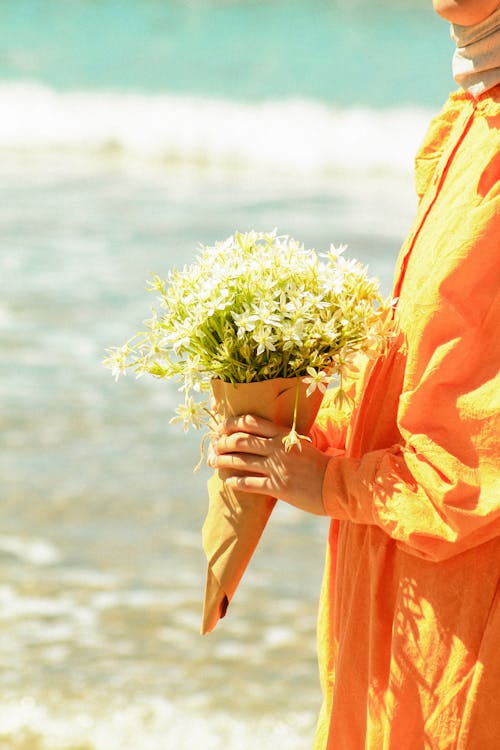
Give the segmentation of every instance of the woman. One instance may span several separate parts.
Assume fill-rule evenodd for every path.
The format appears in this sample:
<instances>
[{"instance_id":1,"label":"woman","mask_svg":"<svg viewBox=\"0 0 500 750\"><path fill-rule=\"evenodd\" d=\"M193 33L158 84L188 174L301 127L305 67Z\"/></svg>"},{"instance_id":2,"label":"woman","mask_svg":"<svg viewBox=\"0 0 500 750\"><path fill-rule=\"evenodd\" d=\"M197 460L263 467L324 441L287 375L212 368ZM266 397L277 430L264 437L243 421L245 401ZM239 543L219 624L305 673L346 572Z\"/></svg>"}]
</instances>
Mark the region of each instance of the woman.
<instances>
[{"instance_id":1,"label":"woman","mask_svg":"<svg viewBox=\"0 0 500 750\"><path fill-rule=\"evenodd\" d=\"M305 511L332 517L320 605L318 639L324 701L315 738L315 750L452 750L490 750L500 745L500 487L498 468L500 328L499 281L500 193L500 6L491 0L433 0L436 11L450 22L457 45L453 73L463 89L451 95L440 114L432 122L416 159L416 185L420 200L416 218L401 252L395 272L394 296L399 299L394 319L399 333L388 353L367 370L357 384L357 407L344 429L326 404L313 431L313 444L303 442L302 451L284 452L280 427L250 415L226 421L213 448L210 465L245 473L227 479L235 489L276 496Z\"/></svg>"}]
</instances>

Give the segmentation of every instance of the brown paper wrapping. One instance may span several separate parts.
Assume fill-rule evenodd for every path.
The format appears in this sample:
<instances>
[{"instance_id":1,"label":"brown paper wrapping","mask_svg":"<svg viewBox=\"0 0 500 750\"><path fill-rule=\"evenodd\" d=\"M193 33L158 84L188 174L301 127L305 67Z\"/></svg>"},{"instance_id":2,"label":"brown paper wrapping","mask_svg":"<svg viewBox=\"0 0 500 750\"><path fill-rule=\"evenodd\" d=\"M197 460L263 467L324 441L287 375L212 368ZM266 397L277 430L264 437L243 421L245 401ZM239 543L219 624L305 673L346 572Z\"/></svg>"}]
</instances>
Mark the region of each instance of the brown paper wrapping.
<instances>
[{"instance_id":1,"label":"brown paper wrapping","mask_svg":"<svg viewBox=\"0 0 500 750\"><path fill-rule=\"evenodd\" d=\"M236 491L225 486L223 479L227 472L216 471L208 482L209 507L202 531L203 546L208 563L202 619L201 633L205 634L213 630L219 619L223 617L250 560L276 502L275 498ZM307 435L315 419L324 395L317 389L306 398L306 384L299 378L286 379L280 378L261 382L235 385L218 380L212 381L212 388L219 415L223 418L244 414L253 414L270 420L282 426L292 427L297 386L299 390L296 428L298 433Z\"/></svg>"}]
</instances>

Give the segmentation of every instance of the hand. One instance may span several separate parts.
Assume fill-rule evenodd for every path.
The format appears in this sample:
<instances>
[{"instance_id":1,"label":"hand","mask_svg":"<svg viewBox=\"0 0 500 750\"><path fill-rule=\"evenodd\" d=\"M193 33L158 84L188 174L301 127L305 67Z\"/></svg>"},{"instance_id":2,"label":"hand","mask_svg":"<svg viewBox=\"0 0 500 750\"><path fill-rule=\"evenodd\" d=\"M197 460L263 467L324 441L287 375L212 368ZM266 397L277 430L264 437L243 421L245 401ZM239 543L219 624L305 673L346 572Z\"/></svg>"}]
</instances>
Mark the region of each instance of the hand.
<instances>
[{"instance_id":1,"label":"hand","mask_svg":"<svg viewBox=\"0 0 500 750\"><path fill-rule=\"evenodd\" d=\"M322 489L325 470L330 457L320 451L307 441L301 441L302 451L296 445L286 452L282 439L290 431L264 419L250 415L227 419L221 426L217 437L212 439L208 460L209 465L218 469L223 469L228 476L226 483L234 489L252 493L270 495L281 499L298 508L317 515L325 515L322 497Z\"/></svg>"}]
</instances>

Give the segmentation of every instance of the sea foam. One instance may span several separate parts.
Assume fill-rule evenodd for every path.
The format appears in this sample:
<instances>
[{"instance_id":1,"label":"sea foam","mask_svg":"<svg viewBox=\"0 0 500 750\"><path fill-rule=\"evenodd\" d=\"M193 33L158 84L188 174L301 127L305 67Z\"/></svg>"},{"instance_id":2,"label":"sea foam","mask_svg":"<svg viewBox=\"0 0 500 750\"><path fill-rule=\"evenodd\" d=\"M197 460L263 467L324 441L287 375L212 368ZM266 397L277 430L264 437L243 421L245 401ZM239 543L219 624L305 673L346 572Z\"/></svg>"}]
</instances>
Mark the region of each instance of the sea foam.
<instances>
[{"instance_id":1,"label":"sea foam","mask_svg":"<svg viewBox=\"0 0 500 750\"><path fill-rule=\"evenodd\" d=\"M424 132L430 114L426 109L407 107L375 110L366 108L343 109L320 102L295 99L276 101L240 102L166 94L151 94L110 91L56 91L36 82L4 83L0 84L0 150L7 151L71 150L129 156L146 160L228 167L250 167L323 173L334 171L355 172L408 172L412 167L414 152Z\"/></svg>"},{"instance_id":2,"label":"sea foam","mask_svg":"<svg viewBox=\"0 0 500 750\"><path fill-rule=\"evenodd\" d=\"M213 750L228 746L232 750L270 750L278 744L285 750L298 750L311 743L315 718L305 713L277 718L257 716L251 721L244 721L223 711L207 714L175 704L160 697L144 695L126 705L110 695L107 707L92 706L91 714L84 700L77 705L67 705L64 712L56 712L30 695L25 695L20 701L3 700L0 704L2 719L2 737L14 747L26 736L33 740L33 745L42 750L70 750L77 745L92 750L159 750L191 750L197 748Z\"/></svg>"},{"instance_id":3,"label":"sea foam","mask_svg":"<svg viewBox=\"0 0 500 750\"><path fill-rule=\"evenodd\" d=\"M0 535L0 554L4 553L16 557L25 562L35 565L50 565L59 561L60 557L59 551L50 543L43 539L32 538L28 539L12 536Z\"/></svg>"}]
</instances>

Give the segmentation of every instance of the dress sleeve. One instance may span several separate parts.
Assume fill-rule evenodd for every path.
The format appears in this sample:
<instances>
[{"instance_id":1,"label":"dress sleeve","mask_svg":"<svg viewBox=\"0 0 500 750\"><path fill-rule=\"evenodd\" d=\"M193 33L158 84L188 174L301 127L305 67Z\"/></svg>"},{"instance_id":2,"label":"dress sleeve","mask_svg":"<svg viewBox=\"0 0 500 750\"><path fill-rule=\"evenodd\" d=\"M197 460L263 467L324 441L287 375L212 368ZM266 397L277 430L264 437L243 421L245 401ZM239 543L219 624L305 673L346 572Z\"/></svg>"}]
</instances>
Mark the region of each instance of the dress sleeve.
<instances>
[{"instance_id":1,"label":"dress sleeve","mask_svg":"<svg viewBox=\"0 0 500 750\"><path fill-rule=\"evenodd\" d=\"M345 453L346 441L346 437L349 421L349 414L344 410L338 408L335 404L335 391L327 391L322 406L315 422L310 432L310 436L314 445L323 452L333 456L342 455Z\"/></svg>"},{"instance_id":2,"label":"dress sleeve","mask_svg":"<svg viewBox=\"0 0 500 750\"><path fill-rule=\"evenodd\" d=\"M426 559L437 560L448 558L500 535L500 475L498 466L500 453L500 379L498 374L500 361L500 303L498 288L497 240L483 236L482 248L455 263L453 269L440 283L435 300L419 308L414 323L413 352L409 352L407 365L408 375L399 402L397 419L401 442L386 449L370 451L356 459L347 455L330 459L324 479L323 500L326 514L337 519L379 526L409 552Z\"/></svg>"},{"instance_id":3,"label":"dress sleeve","mask_svg":"<svg viewBox=\"0 0 500 750\"><path fill-rule=\"evenodd\" d=\"M363 391L372 361L365 353L359 353L354 360L352 370L344 379L343 390L347 398L340 404L336 401L337 391L336 387L327 390L322 405L315 422L310 432L310 436L314 445L323 452L333 456L345 454L349 431L354 411Z\"/></svg>"}]
</instances>

